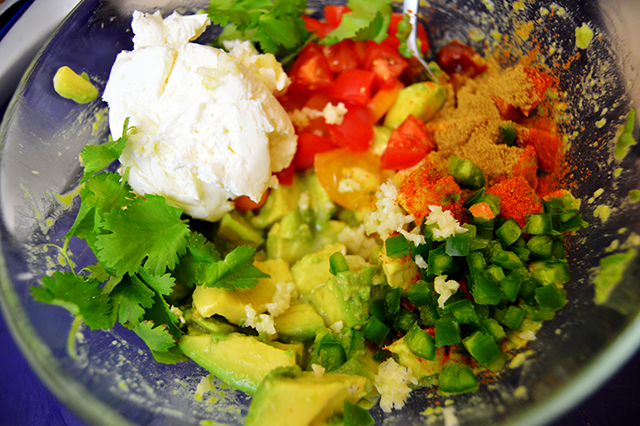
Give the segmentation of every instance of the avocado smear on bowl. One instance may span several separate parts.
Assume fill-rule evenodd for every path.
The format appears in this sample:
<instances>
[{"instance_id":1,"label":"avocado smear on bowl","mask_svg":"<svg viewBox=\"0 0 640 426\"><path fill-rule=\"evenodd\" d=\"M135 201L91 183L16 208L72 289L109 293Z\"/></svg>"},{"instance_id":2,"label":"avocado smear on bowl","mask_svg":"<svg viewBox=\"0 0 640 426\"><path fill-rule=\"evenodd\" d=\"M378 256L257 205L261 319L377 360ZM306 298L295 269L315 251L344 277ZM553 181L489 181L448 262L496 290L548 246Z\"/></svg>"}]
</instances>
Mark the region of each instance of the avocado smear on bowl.
<instances>
[{"instance_id":1,"label":"avocado smear on bowl","mask_svg":"<svg viewBox=\"0 0 640 426\"><path fill-rule=\"evenodd\" d=\"M382 30L369 18L360 1L351 1L335 23L303 18L304 1L284 11L273 6L260 12L266 21L286 13L297 40L277 43L273 33L257 37L261 54L246 40L229 41L231 36L255 35L255 31L224 31L218 39L230 53L212 47L206 63L197 63L204 55L185 54L210 22L209 18L134 14L135 53L141 58L164 57L167 74L144 77L162 83L136 98L118 99L115 93L128 85L126 71L111 72L122 80L104 96L110 105L127 106L111 118L113 139L102 145L85 147L80 211L66 238L83 238L99 260L78 272L54 272L31 292L38 301L64 306L76 316L74 331L82 322L92 329L110 329L118 322L142 338L158 362L174 363L192 359L225 383L254 397L244 424L316 425L331 422L362 426L374 422L365 408L377 400L384 413L403 407L413 388L436 385L442 394L456 394L477 390L483 377L495 375L567 301L563 285L571 279L562 236L588 226L579 213L579 201L561 187L563 161L562 140L547 106L554 102L554 80L544 71L520 64L503 68L456 40L443 48L432 65L439 80L404 85L407 17L392 12L390 2L376 1L377 13L389 19ZM187 80L190 91L199 84L210 97L204 100L180 94L179 86ZM209 12L214 24L237 24L213 4ZM250 163L261 164L260 175L236 153L255 142ZM371 31L367 41L346 30L356 22ZM211 123L217 123L215 143L201 143ZM120 62L139 60L130 52L123 52ZM109 171L109 164L120 159L118 172ZM422 47L428 48L428 40L418 32ZM151 102L146 95L161 90Z\"/></svg>"}]
</instances>

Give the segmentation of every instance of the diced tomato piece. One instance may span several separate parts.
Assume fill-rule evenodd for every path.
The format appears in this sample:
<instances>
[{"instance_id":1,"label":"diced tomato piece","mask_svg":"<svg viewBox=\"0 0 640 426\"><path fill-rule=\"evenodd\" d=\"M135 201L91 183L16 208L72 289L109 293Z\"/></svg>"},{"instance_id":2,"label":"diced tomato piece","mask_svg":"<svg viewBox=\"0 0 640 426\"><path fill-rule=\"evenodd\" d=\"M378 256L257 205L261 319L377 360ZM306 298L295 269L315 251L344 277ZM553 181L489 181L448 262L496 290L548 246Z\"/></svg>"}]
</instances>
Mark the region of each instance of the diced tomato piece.
<instances>
[{"instance_id":1,"label":"diced tomato piece","mask_svg":"<svg viewBox=\"0 0 640 426\"><path fill-rule=\"evenodd\" d=\"M389 36L381 43L396 50L400 47L400 42L397 36L398 25L404 15L400 13L395 12L391 14L391 19L388 31ZM418 22L417 35L418 45L423 56L430 48L427 32L422 23Z\"/></svg>"},{"instance_id":2,"label":"diced tomato piece","mask_svg":"<svg viewBox=\"0 0 640 426\"><path fill-rule=\"evenodd\" d=\"M488 189L487 193L496 195L501 198L500 213L505 219L512 218L523 228L526 221L526 217L534 213L540 213L544 210L541 201L523 176L516 176L496 184Z\"/></svg>"},{"instance_id":3,"label":"diced tomato piece","mask_svg":"<svg viewBox=\"0 0 640 426\"><path fill-rule=\"evenodd\" d=\"M475 217L487 219L491 219L495 218L495 215L487 202L481 202L471 206L468 211Z\"/></svg>"},{"instance_id":4,"label":"diced tomato piece","mask_svg":"<svg viewBox=\"0 0 640 426\"><path fill-rule=\"evenodd\" d=\"M358 40L359 41L354 41L354 50L358 59L358 62L360 66L361 66L364 61L366 53L367 43L368 42L364 41Z\"/></svg>"},{"instance_id":5,"label":"diced tomato piece","mask_svg":"<svg viewBox=\"0 0 640 426\"><path fill-rule=\"evenodd\" d=\"M342 20L342 16L346 13L351 12L351 9L345 6L337 5L328 5L324 7L324 13L325 21L328 27L335 28L339 26Z\"/></svg>"},{"instance_id":6,"label":"diced tomato piece","mask_svg":"<svg viewBox=\"0 0 640 426\"><path fill-rule=\"evenodd\" d=\"M251 198L245 195L238 197L234 200L235 209L242 212L245 212L257 209L262 206L266 202L269 191L268 188L263 194L261 198L258 202L251 200Z\"/></svg>"},{"instance_id":7,"label":"diced tomato piece","mask_svg":"<svg viewBox=\"0 0 640 426\"><path fill-rule=\"evenodd\" d=\"M333 75L330 70L329 66L319 46L311 41L302 51L296 60L289 74L292 83L290 90L297 92L305 93L325 90L333 84Z\"/></svg>"},{"instance_id":8,"label":"diced tomato piece","mask_svg":"<svg viewBox=\"0 0 640 426\"><path fill-rule=\"evenodd\" d=\"M305 28L309 31L315 33L319 38L323 38L328 32L327 25L323 22L317 19L309 17L310 16L303 15L302 18L305 24Z\"/></svg>"},{"instance_id":9,"label":"diced tomato piece","mask_svg":"<svg viewBox=\"0 0 640 426\"><path fill-rule=\"evenodd\" d=\"M314 164L315 155L319 153L335 149L337 147L327 139L312 133L303 133L298 135L298 147L293 162L295 170L303 170L312 167Z\"/></svg>"},{"instance_id":10,"label":"diced tomato piece","mask_svg":"<svg viewBox=\"0 0 640 426\"><path fill-rule=\"evenodd\" d=\"M425 155L436 147L424 122L410 115L401 125L394 129L392 133L386 148L381 157L381 169L399 170L407 168L418 164L425 156Z\"/></svg>"},{"instance_id":11,"label":"diced tomato piece","mask_svg":"<svg viewBox=\"0 0 640 426\"><path fill-rule=\"evenodd\" d=\"M330 140L337 146L355 152L362 152L367 150L373 137L373 123L366 107L351 103L346 104L348 111L344 116L343 121L341 125L332 124L326 126L329 128Z\"/></svg>"},{"instance_id":12,"label":"diced tomato piece","mask_svg":"<svg viewBox=\"0 0 640 426\"><path fill-rule=\"evenodd\" d=\"M461 74L468 75L472 77L484 72L487 68L486 62L477 52L467 45L457 40L453 40L439 51L437 57L437 62L444 71L450 74L456 73Z\"/></svg>"},{"instance_id":13,"label":"diced tomato piece","mask_svg":"<svg viewBox=\"0 0 640 426\"><path fill-rule=\"evenodd\" d=\"M329 65L330 70L335 74L339 74L345 71L358 68L359 62L357 54L352 40L347 39L333 45L326 45L322 46L323 53Z\"/></svg>"},{"instance_id":14,"label":"diced tomato piece","mask_svg":"<svg viewBox=\"0 0 640 426\"><path fill-rule=\"evenodd\" d=\"M530 114L539 104L544 98L546 90L550 88L553 82L552 77L538 70L526 66L524 72L527 74L527 80L534 86L530 93L530 100L532 101L527 108L522 109L523 114L528 117Z\"/></svg>"},{"instance_id":15,"label":"diced tomato piece","mask_svg":"<svg viewBox=\"0 0 640 426\"><path fill-rule=\"evenodd\" d=\"M513 175L516 176L523 176L527 181L532 189L536 190L538 185L538 175L537 177L538 161L535 149L532 145L527 145L524 152L516 164L512 167Z\"/></svg>"},{"instance_id":16,"label":"diced tomato piece","mask_svg":"<svg viewBox=\"0 0 640 426\"><path fill-rule=\"evenodd\" d=\"M371 152L355 153L337 149L316 154L315 158L314 169L321 184L334 202L343 207L353 210L361 208L366 209L373 207L375 202L375 194L382 183L379 158Z\"/></svg>"},{"instance_id":17,"label":"diced tomato piece","mask_svg":"<svg viewBox=\"0 0 640 426\"><path fill-rule=\"evenodd\" d=\"M556 134L544 130L536 129L528 129L524 128L517 131L517 141L520 146L532 145L535 150L538 161L538 165L541 170L548 171L555 171L558 154L561 144L560 140Z\"/></svg>"},{"instance_id":18,"label":"diced tomato piece","mask_svg":"<svg viewBox=\"0 0 640 426\"><path fill-rule=\"evenodd\" d=\"M324 93L315 93L310 97L304 105L305 108L310 108L315 110L322 111L328 103L338 103L335 99Z\"/></svg>"},{"instance_id":19,"label":"diced tomato piece","mask_svg":"<svg viewBox=\"0 0 640 426\"><path fill-rule=\"evenodd\" d=\"M293 183L295 173L293 161L288 167L284 169L279 172L274 173L278 179L279 184L287 186L292 185Z\"/></svg>"},{"instance_id":20,"label":"diced tomato piece","mask_svg":"<svg viewBox=\"0 0 640 426\"><path fill-rule=\"evenodd\" d=\"M372 71L376 74L378 81L383 83L393 78L398 78L407 67L408 63L397 51L387 46L376 43L370 40L367 44L367 48L362 66L363 69Z\"/></svg>"},{"instance_id":21,"label":"diced tomato piece","mask_svg":"<svg viewBox=\"0 0 640 426\"><path fill-rule=\"evenodd\" d=\"M309 98L309 94L305 94L291 90L278 98L279 103L282 105L287 112L291 112L297 109L301 109L307 102Z\"/></svg>"},{"instance_id":22,"label":"diced tomato piece","mask_svg":"<svg viewBox=\"0 0 640 426\"><path fill-rule=\"evenodd\" d=\"M350 101L361 105L365 105L370 101L376 75L371 71L356 69L351 69L341 74L335 79L334 83L328 92L328 96L344 101Z\"/></svg>"},{"instance_id":23,"label":"diced tomato piece","mask_svg":"<svg viewBox=\"0 0 640 426\"><path fill-rule=\"evenodd\" d=\"M367 105L367 107L371 115L372 122L376 123L382 119L382 118L395 102L400 91L404 86L398 79L389 81L388 87L384 87L377 91Z\"/></svg>"}]
</instances>

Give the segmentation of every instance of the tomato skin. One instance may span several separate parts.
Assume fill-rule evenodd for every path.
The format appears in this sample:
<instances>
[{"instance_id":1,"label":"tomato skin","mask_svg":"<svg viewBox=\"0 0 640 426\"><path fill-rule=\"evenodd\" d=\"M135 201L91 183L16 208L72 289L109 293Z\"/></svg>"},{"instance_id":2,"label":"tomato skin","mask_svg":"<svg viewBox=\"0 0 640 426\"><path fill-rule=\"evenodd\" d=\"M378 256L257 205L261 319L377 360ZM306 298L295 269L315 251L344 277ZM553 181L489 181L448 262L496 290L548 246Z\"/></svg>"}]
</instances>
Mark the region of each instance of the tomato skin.
<instances>
[{"instance_id":1,"label":"tomato skin","mask_svg":"<svg viewBox=\"0 0 640 426\"><path fill-rule=\"evenodd\" d=\"M312 133L302 133L298 135L298 147L293 162L295 170L302 170L313 167L316 154L335 149L337 147L327 139Z\"/></svg>"},{"instance_id":2,"label":"tomato skin","mask_svg":"<svg viewBox=\"0 0 640 426\"><path fill-rule=\"evenodd\" d=\"M375 202L375 194L382 182L379 158L370 152L355 153L338 149L320 153L315 156L314 168L320 182L334 202L343 207L353 210L360 208L371 208ZM356 182L358 186L346 191L341 189L340 182L345 178Z\"/></svg>"},{"instance_id":3,"label":"tomato skin","mask_svg":"<svg viewBox=\"0 0 640 426\"><path fill-rule=\"evenodd\" d=\"M327 25L323 22L317 19L309 17L310 16L303 15L302 18L305 24L305 28L309 31L315 33L319 38L323 38L328 32Z\"/></svg>"},{"instance_id":4,"label":"tomato skin","mask_svg":"<svg viewBox=\"0 0 640 426\"><path fill-rule=\"evenodd\" d=\"M395 102L400 91L404 86L397 78L392 81L389 81L389 87L383 87L379 89L371 99L367 105L367 109L369 110L373 123L378 123Z\"/></svg>"},{"instance_id":5,"label":"tomato skin","mask_svg":"<svg viewBox=\"0 0 640 426\"><path fill-rule=\"evenodd\" d=\"M287 186L292 185L293 183L295 172L293 162L287 167L279 172L274 173L278 179L279 184Z\"/></svg>"},{"instance_id":6,"label":"tomato skin","mask_svg":"<svg viewBox=\"0 0 640 426\"><path fill-rule=\"evenodd\" d=\"M358 56L355 48L354 41L347 39L333 45L322 45L322 51L328 63L330 69L333 74L339 74L349 70L358 68L359 64Z\"/></svg>"},{"instance_id":7,"label":"tomato skin","mask_svg":"<svg viewBox=\"0 0 640 426\"><path fill-rule=\"evenodd\" d=\"M561 143L557 135L551 132L544 130L532 128L533 129L518 129L517 134L518 145L524 147L531 145L535 150L538 161L538 166L541 170L548 171L555 171L557 159Z\"/></svg>"},{"instance_id":8,"label":"tomato skin","mask_svg":"<svg viewBox=\"0 0 640 426\"><path fill-rule=\"evenodd\" d=\"M459 73L473 77L483 72L487 69L487 65L485 61L477 52L467 45L457 40L453 40L439 51L437 57L437 62L443 70L449 74Z\"/></svg>"},{"instance_id":9,"label":"tomato skin","mask_svg":"<svg viewBox=\"0 0 640 426\"><path fill-rule=\"evenodd\" d=\"M394 12L391 16L391 19L388 31L388 37L380 43L397 50L399 48L400 44L397 34L398 25L402 18L403 17L401 13ZM430 44L427 32L422 23L418 22L417 34L417 38L420 50L423 56L430 49Z\"/></svg>"},{"instance_id":10,"label":"tomato skin","mask_svg":"<svg viewBox=\"0 0 640 426\"><path fill-rule=\"evenodd\" d=\"M393 78L398 78L408 66L408 63L396 50L384 45L369 41L367 47L364 60L362 64L363 69L373 71L376 75L379 84L383 84Z\"/></svg>"},{"instance_id":11,"label":"tomato skin","mask_svg":"<svg viewBox=\"0 0 640 426\"><path fill-rule=\"evenodd\" d=\"M267 199L267 198L269 192L268 188L263 194L258 202L253 201L249 197L245 195L238 197L234 200L235 209L241 212L245 212L257 209L264 205Z\"/></svg>"},{"instance_id":12,"label":"tomato skin","mask_svg":"<svg viewBox=\"0 0 640 426\"><path fill-rule=\"evenodd\" d=\"M360 105L366 105L370 100L376 78L376 75L371 71L356 69L351 69L341 74L335 79L334 83L328 92L328 96L344 101L353 102Z\"/></svg>"},{"instance_id":13,"label":"tomato skin","mask_svg":"<svg viewBox=\"0 0 640 426\"><path fill-rule=\"evenodd\" d=\"M337 28L340 24L342 20L342 16L346 13L351 12L351 9L345 6L337 5L328 5L324 7L324 15L326 24L329 28L333 29Z\"/></svg>"},{"instance_id":14,"label":"tomato skin","mask_svg":"<svg viewBox=\"0 0 640 426\"><path fill-rule=\"evenodd\" d=\"M426 154L435 149L435 145L428 130L423 122L412 115L410 115L400 126L393 130L386 148L381 157L381 169L400 170L416 165L424 158Z\"/></svg>"},{"instance_id":15,"label":"tomato skin","mask_svg":"<svg viewBox=\"0 0 640 426\"><path fill-rule=\"evenodd\" d=\"M325 90L329 88L333 82L333 75L330 70L329 66L320 48L317 44L310 42L301 52L294 64L289 74L291 81L291 85L290 90L301 93L306 93Z\"/></svg>"},{"instance_id":16,"label":"tomato skin","mask_svg":"<svg viewBox=\"0 0 640 426\"><path fill-rule=\"evenodd\" d=\"M341 148L355 152L363 152L368 149L373 137L373 124L369 113L366 107L351 103L346 104L348 111L344 117L341 125L332 124L326 125L329 129L330 141Z\"/></svg>"}]
</instances>

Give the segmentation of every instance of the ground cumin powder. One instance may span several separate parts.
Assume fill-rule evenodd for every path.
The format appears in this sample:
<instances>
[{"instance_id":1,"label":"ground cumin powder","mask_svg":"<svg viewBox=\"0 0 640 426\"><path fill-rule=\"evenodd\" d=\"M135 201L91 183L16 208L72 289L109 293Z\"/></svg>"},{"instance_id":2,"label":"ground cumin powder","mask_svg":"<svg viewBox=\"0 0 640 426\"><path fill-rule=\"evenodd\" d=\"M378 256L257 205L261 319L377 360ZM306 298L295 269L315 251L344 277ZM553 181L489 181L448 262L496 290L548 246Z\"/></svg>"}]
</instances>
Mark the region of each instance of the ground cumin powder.
<instances>
[{"instance_id":1,"label":"ground cumin powder","mask_svg":"<svg viewBox=\"0 0 640 426\"><path fill-rule=\"evenodd\" d=\"M500 126L507 121L496 104L508 105L527 112L532 110L541 100L535 90L535 86L531 81L525 67L520 65L502 69L495 61L489 60L486 72L474 78L457 76L447 84L448 97L443 107L434 119L427 124L437 145L437 150L432 152L428 158L439 170L446 171L448 167L448 158L453 155L463 159L469 159L485 171L488 186L514 176L514 169L524 157L525 149L516 146L508 147L504 142Z\"/></svg>"}]
</instances>

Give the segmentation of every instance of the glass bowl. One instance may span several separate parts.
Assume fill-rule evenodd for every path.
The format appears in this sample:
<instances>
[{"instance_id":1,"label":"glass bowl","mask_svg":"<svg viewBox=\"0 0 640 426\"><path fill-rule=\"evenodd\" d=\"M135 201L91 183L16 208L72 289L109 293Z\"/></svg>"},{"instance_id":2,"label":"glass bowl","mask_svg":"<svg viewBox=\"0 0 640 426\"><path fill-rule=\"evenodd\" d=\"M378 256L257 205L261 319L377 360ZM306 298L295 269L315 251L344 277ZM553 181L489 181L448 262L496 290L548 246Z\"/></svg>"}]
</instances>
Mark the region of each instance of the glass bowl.
<instances>
[{"instance_id":1,"label":"glass bowl","mask_svg":"<svg viewBox=\"0 0 640 426\"><path fill-rule=\"evenodd\" d=\"M569 302L552 320L544 324L536 339L527 345L535 353L520 366L506 369L495 383L481 386L478 392L445 398L422 391L414 392L403 410L384 415L376 406L371 410L377 424L442 424L446 421L437 406L452 405L460 425L543 424L573 406L610 377L640 344L640 275L637 258L627 269L624 278L605 304L594 304L593 277L601 257L636 245L640 231L640 204L631 202L627 194L640 183L639 150L635 146L621 162L612 158L613 144L631 106L640 100L637 69L640 64L640 16L633 1L552 1L510 2L438 0L421 9L436 50L454 37L468 42L478 50L496 50L509 46L536 52L561 75L560 83L572 118L561 123L570 148L568 155L575 195L582 200L582 215L592 226L567 240L573 280L566 285ZM0 135L2 151L0 178L1 233L0 284L2 306L13 335L33 367L53 392L87 422L96 425L241 425L251 399L207 377L207 372L192 362L169 365L158 364L134 334L120 327L104 333L80 329L79 361L68 357L67 338L73 319L66 310L33 301L29 292L43 274L66 266L64 256L49 244L59 243L75 217L79 203L74 198L82 172L78 155L83 145L106 141L108 130L105 105L99 99L81 106L58 96L52 88L53 74L63 64L87 73L102 90L117 52L132 48L130 24L132 10L192 13L207 6L206 1L85 0L74 10L45 45L25 75L5 115ZM73 240L68 250L76 267L93 262L92 254L81 242ZM585 22L596 33L587 49L577 49L575 30ZM323 2L311 1L309 13L319 14ZM203 35L202 41L209 42L219 29L213 28ZM202 383L210 383L213 389L201 397ZM603 206L610 207L610 216L604 221Z\"/></svg>"}]
</instances>

